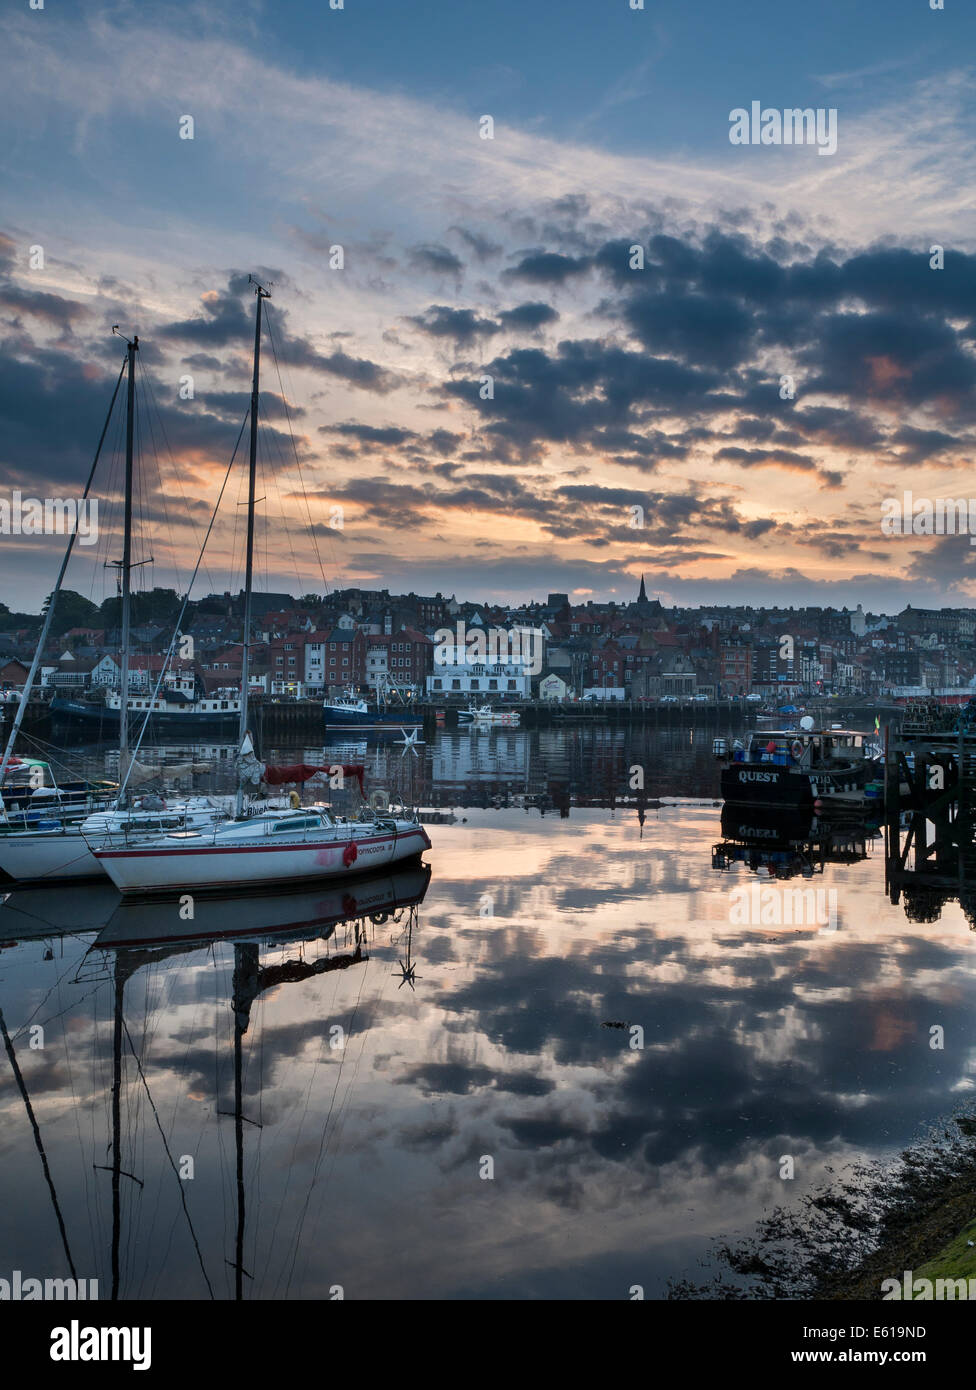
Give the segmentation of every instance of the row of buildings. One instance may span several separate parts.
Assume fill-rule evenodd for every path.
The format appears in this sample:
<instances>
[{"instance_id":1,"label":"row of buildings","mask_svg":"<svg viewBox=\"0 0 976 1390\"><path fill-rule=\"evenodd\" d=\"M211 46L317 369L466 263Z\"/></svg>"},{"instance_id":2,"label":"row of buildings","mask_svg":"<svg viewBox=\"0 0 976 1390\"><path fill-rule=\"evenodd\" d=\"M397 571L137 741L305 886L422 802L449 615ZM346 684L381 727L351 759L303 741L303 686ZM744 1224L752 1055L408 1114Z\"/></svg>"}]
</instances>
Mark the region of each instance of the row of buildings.
<instances>
[{"instance_id":1,"label":"row of buildings","mask_svg":"<svg viewBox=\"0 0 976 1390\"><path fill-rule=\"evenodd\" d=\"M815 693L902 697L936 691L968 690L976 675L976 610L907 608L893 616L843 608L759 609L747 606L677 609L648 598L643 581L632 602L571 604L566 593L550 593L545 601L513 607L459 601L453 596L394 595L386 590L349 589L297 602L288 594L257 594L250 674L254 689L279 698L333 696L345 691L399 691L438 699L577 698L587 693L636 699L792 698ZM203 693L239 689L242 662L241 627L242 596L225 593L196 603L169 669ZM118 631L78 626L60 635L42 662L41 688L72 694L119 687ZM146 692L159 676L172 635L159 626L135 627L129 665L131 689ZM15 689L22 684L37 633L25 628L0 633L0 688Z\"/></svg>"}]
</instances>

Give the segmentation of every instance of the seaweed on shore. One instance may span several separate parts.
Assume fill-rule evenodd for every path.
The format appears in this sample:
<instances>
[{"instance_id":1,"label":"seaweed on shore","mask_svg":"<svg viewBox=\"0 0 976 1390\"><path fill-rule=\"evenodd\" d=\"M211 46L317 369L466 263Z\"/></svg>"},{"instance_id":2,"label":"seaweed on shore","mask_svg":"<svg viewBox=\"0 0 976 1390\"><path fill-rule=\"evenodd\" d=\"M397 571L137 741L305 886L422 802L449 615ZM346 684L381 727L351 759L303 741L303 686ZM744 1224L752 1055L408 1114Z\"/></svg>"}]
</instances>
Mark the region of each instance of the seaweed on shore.
<instances>
[{"instance_id":1,"label":"seaweed on shore","mask_svg":"<svg viewBox=\"0 0 976 1390\"><path fill-rule=\"evenodd\" d=\"M669 1281L667 1297L672 1300L880 1299L882 1279L920 1266L937 1255L976 1214L976 1117L961 1113L903 1151L894 1161L851 1164L836 1181L807 1194L793 1207L780 1206L759 1220L752 1234L735 1241L718 1240L707 1261L720 1267L702 1283L686 1278Z\"/></svg>"}]
</instances>

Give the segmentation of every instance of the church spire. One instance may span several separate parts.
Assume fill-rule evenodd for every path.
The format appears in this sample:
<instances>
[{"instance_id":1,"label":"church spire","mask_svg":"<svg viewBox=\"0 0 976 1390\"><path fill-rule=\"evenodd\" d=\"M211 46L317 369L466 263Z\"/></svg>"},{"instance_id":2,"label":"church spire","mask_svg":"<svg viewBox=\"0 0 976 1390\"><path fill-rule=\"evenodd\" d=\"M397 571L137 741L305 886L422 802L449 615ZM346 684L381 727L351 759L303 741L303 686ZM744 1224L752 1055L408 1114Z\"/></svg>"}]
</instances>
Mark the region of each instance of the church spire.
<instances>
[{"instance_id":1,"label":"church spire","mask_svg":"<svg viewBox=\"0 0 976 1390\"><path fill-rule=\"evenodd\" d=\"M646 604L648 601L646 591L644 577L642 573L639 592L637 600L638 604Z\"/></svg>"}]
</instances>

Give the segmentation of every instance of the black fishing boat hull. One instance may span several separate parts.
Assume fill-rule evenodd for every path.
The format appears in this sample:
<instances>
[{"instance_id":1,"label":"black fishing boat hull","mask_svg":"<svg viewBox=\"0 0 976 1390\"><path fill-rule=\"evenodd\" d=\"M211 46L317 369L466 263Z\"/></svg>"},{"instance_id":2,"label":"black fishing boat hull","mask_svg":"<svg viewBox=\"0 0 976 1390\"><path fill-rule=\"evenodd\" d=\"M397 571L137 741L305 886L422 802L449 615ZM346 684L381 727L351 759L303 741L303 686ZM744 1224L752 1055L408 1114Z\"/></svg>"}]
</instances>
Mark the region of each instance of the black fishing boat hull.
<instances>
[{"instance_id":1,"label":"black fishing boat hull","mask_svg":"<svg viewBox=\"0 0 976 1390\"><path fill-rule=\"evenodd\" d=\"M880 765L869 758L857 762L808 770L786 765L758 763L733 762L723 768L721 774L721 791L724 800L732 803L802 808L811 807L818 801L863 791L868 782L880 776Z\"/></svg>"},{"instance_id":2,"label":"black fishing boat hull","mask_svg":"<svg viewBox=\"0 0 976 1390\"><path fill-rule=\"evenodd\" d=\"M724 800L742 804L774 805L786 807L812 807L816 799L808 773L790 767L739 762L723 767L721 774L721 792Z\"/></svg>"}]
</instances>

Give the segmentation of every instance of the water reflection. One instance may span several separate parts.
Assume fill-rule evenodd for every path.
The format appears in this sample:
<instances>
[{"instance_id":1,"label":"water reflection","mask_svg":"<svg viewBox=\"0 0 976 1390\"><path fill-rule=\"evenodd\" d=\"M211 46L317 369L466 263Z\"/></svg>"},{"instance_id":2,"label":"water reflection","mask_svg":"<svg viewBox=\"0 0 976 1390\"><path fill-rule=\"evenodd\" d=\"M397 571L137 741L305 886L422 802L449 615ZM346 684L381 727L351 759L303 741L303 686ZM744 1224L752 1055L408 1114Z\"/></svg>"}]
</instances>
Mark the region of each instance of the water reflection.
<instances>
[{"instance_id":1,"label":"water reflection","mask_svg":"<svg viewBox=\"0 0 976 1390\"><path fill-rule=\"evenodd\" d=\"M714 770L709 747L677 739L674 750L617 737L551 745L529 731L498 730L482 751L456 737L401 759L416 771L430 804L454 804L457 818L431 831L433 875L426 890L397 886L397 908L364 902L236 899L185 921L80 891L58 904L48 890L12 893L0 909L0 1001L37 1117L78 1272L112 1288L113 1179L118 1174L118 1290L123 1298L208 1296L258 1298L384 1297L625 1297L636 1282L653 1298L694 1266L716 1235L750 1227L763 1208L802 1195L845 1158L896 1150L972 1088L976 1078L975 939L957 902L945 901L938 922L914 923L884 893L884 856L869 824L737 822L712 804L667 804L668 796L708 797ZM21 1097L9 1068L0 1077L1 1145L7 1206L0 1272L64 1273L57 1225ZM836 901L837 929L734 920L734 889L806 874L768 856L800 848ZM503 796L568 788L570 819L517 805L472 804L478 787ZM629 766L643 755L649 772L642 806L628 787ZM115 1064L117 982L122 977L120 1066ZM779 1179L781 1155L795 1158L795 1182ZM945 1049L928 1046L933 1023L945 1028ZM113 1152L113 1099L117 1088L119 1147ZM193 1159L193 1179L176 1176L185 1156ZM33 1025L44 1027L43 1047L30 1048Z\"/></svg>"}]
</instances>

